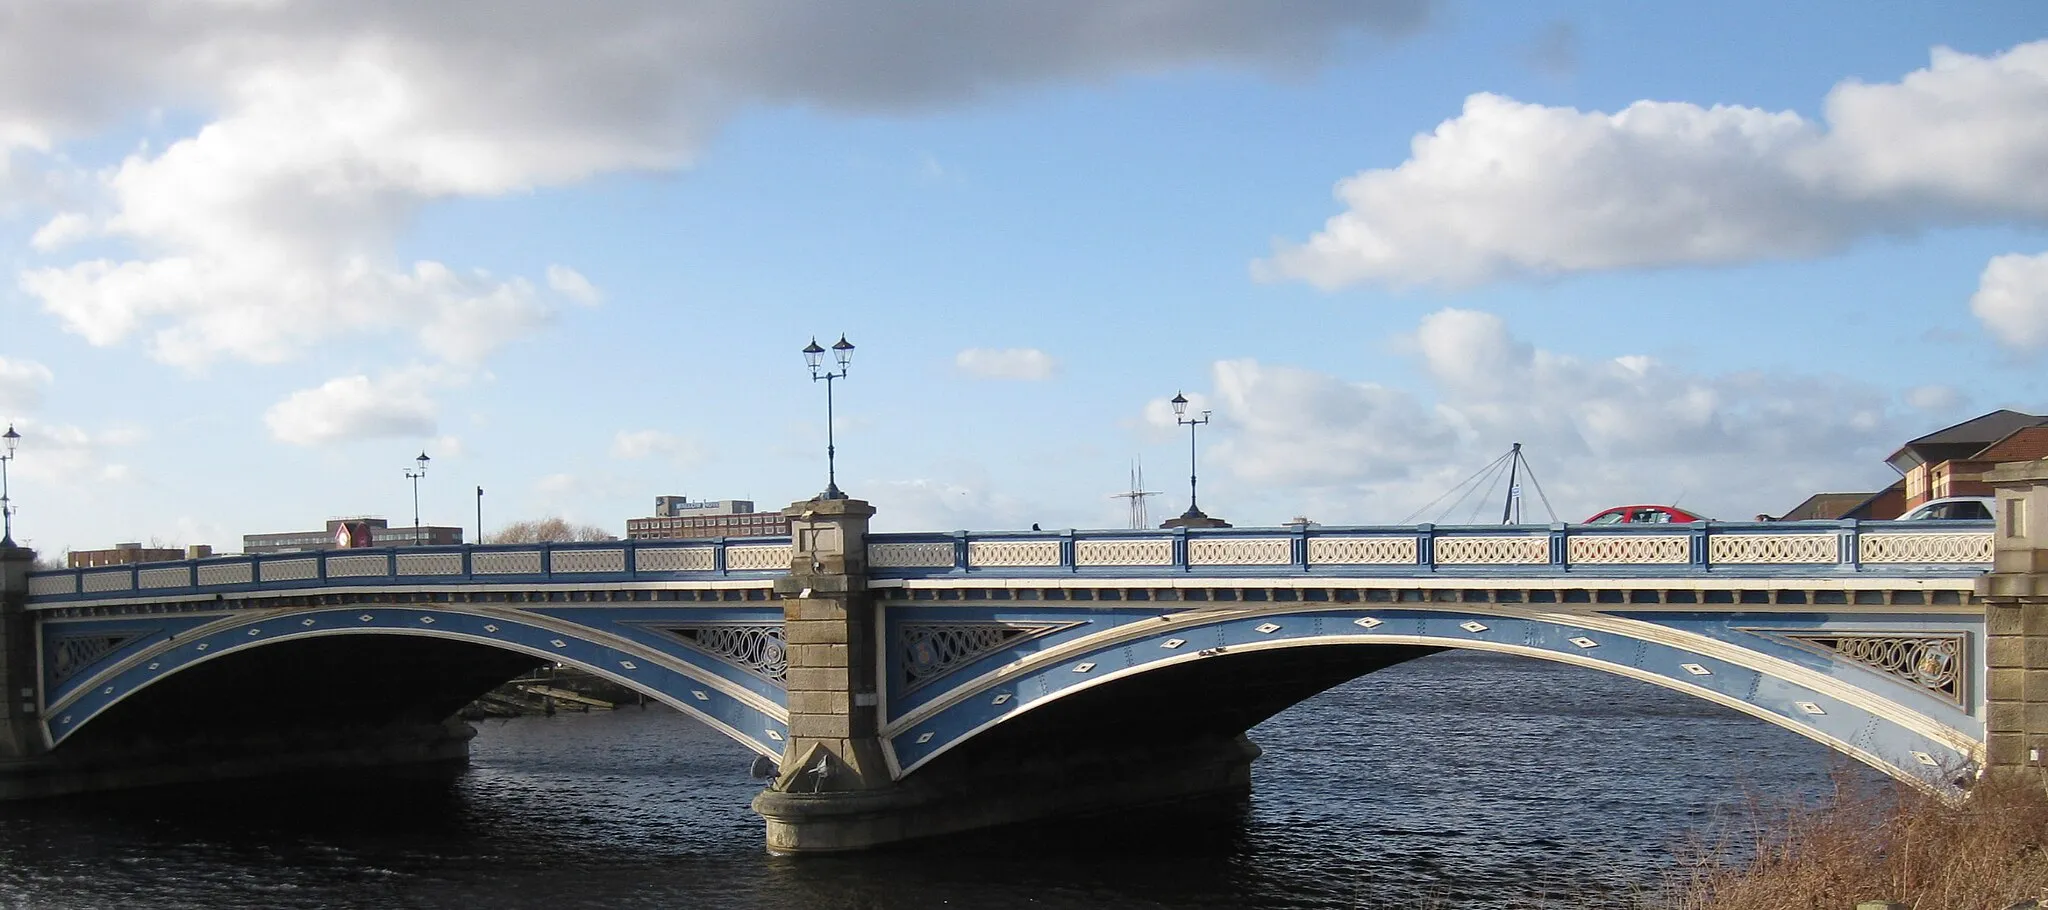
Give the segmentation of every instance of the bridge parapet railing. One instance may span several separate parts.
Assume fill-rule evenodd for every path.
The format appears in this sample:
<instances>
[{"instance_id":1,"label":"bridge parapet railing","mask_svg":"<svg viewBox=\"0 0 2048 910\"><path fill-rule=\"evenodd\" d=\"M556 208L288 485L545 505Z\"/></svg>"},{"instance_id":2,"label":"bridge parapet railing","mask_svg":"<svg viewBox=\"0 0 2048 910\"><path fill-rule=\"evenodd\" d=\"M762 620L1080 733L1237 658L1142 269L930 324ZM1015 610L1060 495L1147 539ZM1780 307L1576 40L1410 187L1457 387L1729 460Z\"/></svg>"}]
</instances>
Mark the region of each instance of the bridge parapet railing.
<instances>
[{"instance_id":1,"label":"bridge parapet railing","mask_svg":"<svg viewBox=\"0 0 2048 910\"><path fill-rule=\"evenodd\" d=\"M190 599L194 597L332 587L477 585L486 584L699 580L766 578L786 573L792 554L788 537L691 540L641 540L565 543L396 547L211 557L206 559L34 572L29 577L30 606L119 599Z\"/></svg>"},{"instance_id":2,"label":"bridge parapet railing","mask_svg":"<svg viewBox=\"0 0 2048 910\"><path fill-rule=\"evenodd\" d=\"M1853 574L1974 576L1990 566L1991 522L1820 521L1816 522L1704 522L1652 525L1381 526L1079 531L904 533L870 535L870 574L888 579L954 575L1031 576L1086 575L1121 576L1180 574L1200 576L1528 576L1641 577L1690 576L1774 577Z\"/></svg>"}]
</instances>

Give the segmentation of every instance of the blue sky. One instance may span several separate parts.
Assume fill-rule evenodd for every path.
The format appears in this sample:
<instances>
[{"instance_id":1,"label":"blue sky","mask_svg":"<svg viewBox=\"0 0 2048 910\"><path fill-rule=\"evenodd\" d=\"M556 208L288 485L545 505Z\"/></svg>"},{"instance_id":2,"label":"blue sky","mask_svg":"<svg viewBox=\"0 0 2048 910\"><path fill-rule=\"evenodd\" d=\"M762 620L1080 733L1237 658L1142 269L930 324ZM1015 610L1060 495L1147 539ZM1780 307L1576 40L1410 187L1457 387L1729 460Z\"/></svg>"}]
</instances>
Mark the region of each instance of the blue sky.
<instances>
[{"instance_id":1,"label":"blue sky","mask_svg":"<svg viewBox=\"0 0 2048 910\"><path fill-rule=\"evenodd\" d=\"M427 521L471 526L480 484L487 524L554 514L619 531L662 493L786 504L823 487L824 388L809 381L797 349L846 334L859 351L837 396L841 487L876 504L881 528L1119 527L1131 461L1143 458L1156 521L1186 507L1187 440L1164 403L1181 389L1215 415L1200 435L1204 508L1239 524L1397 522L1520 440L1563 520L1623 502L1676 500L1722 519L1786 510L1812 491L1874 489L1891 479L1880 459L1902 440L1996 407L2048 411L2048 8L2036 2L1729 4L1386 2L1038 2L505 4L491 17L414 3L136 3L18 3L0 41L0 369L0 414L25 436L11 471L17 538L48 551L140 540L239 547L239 536L365 513L410 521L412 456L434 457L420 496Z\"/></svg>"}]
</instances>

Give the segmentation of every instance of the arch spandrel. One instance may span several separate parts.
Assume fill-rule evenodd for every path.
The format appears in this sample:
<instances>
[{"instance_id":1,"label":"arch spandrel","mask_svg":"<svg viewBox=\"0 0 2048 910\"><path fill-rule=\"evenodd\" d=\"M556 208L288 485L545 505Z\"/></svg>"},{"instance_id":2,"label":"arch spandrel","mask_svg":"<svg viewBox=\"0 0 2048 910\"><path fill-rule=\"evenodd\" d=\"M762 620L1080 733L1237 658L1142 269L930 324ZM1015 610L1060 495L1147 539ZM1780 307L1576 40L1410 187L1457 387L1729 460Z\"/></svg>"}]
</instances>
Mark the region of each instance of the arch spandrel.
<instances>
[{"instance_id":1,"label":"arch spandrel","mask_svg":"<svg viewBox=\"0 0 2048 910\"><path fill-rule=\"evenodd\" d=\"M691 660L702 655L664 653L623 638L530 614L473 612L407 605L356 606L225 614L194 622L185 616L181 632L167 627L150 632L143 647L126 646L107 653L59 697L47 701L41 712L49 746L56 747L127 698L192 667L272 644L330 636L420 636L464 642L515 652L576 667L653 698L703 722L758 753L778 758L787 729L787 711L778 701L726 679L729 669ZM99 627L126 631L147 617L132 616L67 622L66 635L89 635Z\"/></svg>"},{"instance_id":2,"label":"arch spandrel","mask_svg":"<svg viewBox=\"0 0 2048 910\"><path fill-rule=\"evenodd\" d=\"M1869 667L1834 660L1786 641L1783 655L1684 629L1667 615L1655 623L1591 612L1567 614L1489 604L1407 604L1286 607L1267 605L1151 616L1150 623L1126 623L1057 641L998 667L978 666L947 681L943 689L889 718L884 732L898 776L907 776L952 749L1027 713L1050 708L1071 696L1159 670L1252 651L1363 647L1458 648L1512 654L1596 669L1680 691L1785 727L1901 779L1923 784L1981 761L1981 721L1967 704L1891 698ZM1039 610L1041 623L1088 610ZM1731 640L1753 633L1728 631Z\"/></svg>"}]
</instances>

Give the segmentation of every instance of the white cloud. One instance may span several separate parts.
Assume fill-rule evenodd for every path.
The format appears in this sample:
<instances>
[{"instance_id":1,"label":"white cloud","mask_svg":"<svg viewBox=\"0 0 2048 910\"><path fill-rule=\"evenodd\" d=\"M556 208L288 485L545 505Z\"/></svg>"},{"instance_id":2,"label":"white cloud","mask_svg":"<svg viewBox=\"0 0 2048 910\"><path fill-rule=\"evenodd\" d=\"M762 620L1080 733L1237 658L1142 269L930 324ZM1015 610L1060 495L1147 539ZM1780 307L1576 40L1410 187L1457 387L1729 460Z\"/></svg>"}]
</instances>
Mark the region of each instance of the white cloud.
<instances>
[{"instance_id":1,"label":"white cloud","mask_svg":"<svg viewBox=\"0 0 2048 910\"><path fill-rule=\"evenodd\" d=\"M11 411L22 411L34 409L40 405L42 394L54 381L53 373L45 366L35 361L16 360L0 357L0 409Z\"/></svg>"},{"instance_id":2,"label":"white cloud","mask_svg":"<svg viewBox=\"0 0 2048 910\"><path fill-rule=\"evenodd\" d=\"M1893 83L1842 82L1825 99L1821 123L1791 113L1736 106L1640 101L1613 115L1523 103L1493 94L1471 95L1461 115L1414 139L1409 160L1394 168L1363 171L1337 185L1345 209L1302 245L1285 245L1253 268L1260 277L1301 279L1329 289L1357 283L1464 285L1526 275L1818 256L1878 233L1908 233L1945 225L2048 221L2048 99L2048 40L1985 58L1936 48L1930 66Z\"/></svg>"},{"instance_id":3,"label":"white cloud","mask_svg":"<svg viewBox=\"0 0 2048 910\"><path fill-rule=\"evenodd\" d=\"M611 456L616 459L633 460L660 457L685 465L700 463L704 456L702 448L694 441L668 432L651 430L621 431L616 433L610 449Z\"/></svg>"},{"instance_id":4,"label":"white cloud","mask_svg":"<svg viewBox=\"0 0 2048 910\"><path fill-rule=\"evenodd\" d=\"M33 234L30 241L31 247L40 252L49 252L90 235L94 229L91 219L82 213L68 212L53 217Z\"/></svg>"},{"instance_id":5,"label":"white cloud","mask_svg":"<svg viewBox=\"0 0 2048 910\"><path fill-rule=\"evenodd\" d=\"M584 276L575 270L561 265L550 265L545 272L549 287L582 306L596 306L602 302L602 293Z\"/></svg>"},{"instance_id":6,"label":"white cloud","mask_svg":"<svg viewBox=\"0 0 2048 910\"><path fill-rule=\"evenodd\" d=\"M1925 411L1942 412L1950 411L1959 407L1964 403L1965 398L1961 392L1953 387L1942 385L1928 385L1908 389L1903 396L1904 401L1911 407Z\"/></svg>"},{"instance_id":7,"label":"white cloud","mask_svg":"<svg viewBox=\"0 0 2048 910\"><path fill-rule=\"evenodd\" d=\"M1051 379L1057 371L1057 362L1043 351L1032 348L986 349L981 347L961 350L955 357L955 367L965 374L981 379L1039 381Z\"/></svg>"},{"instance_id":8,"label":"white cloud","mask_svg":"<svg viewBox=\"0 0 2048 910\"><path fill-rule=\"evenodd\" d=\"M438 408L431 396L431 386L448 378L441 370L415 367L376 377L363 374L337 377L316 388L298 390L267 410L264 417L272 436L283 442L307 446L365 438L400 438L432 436L437 430Z\"/></svg>"},{"instance_id":9,"label":"white cloud","mask_svg":"<svg viewBox=\"0 0 2048 910\"><path fill-rule=\"evenodd\" d=\"M120 425L97 431L67 424L46 424L25 417L14 424L20 436L15 460L9 463L16 480L42 481L70 487L92 489L101 484L126 482L134 477L133 468L118 459L121 451L132 448L147 439L147 433L137 426Z\"/></svg>"},{"instance_id":10,"label":"white cloud","mask_svg":"<svg viewBox=\"0 0 2048 910\"><path fill-rule=\"evenodd\" d=\"M1980 277L1979 287L1971 300L1971 310L2001 343L2018 350L2048 349L2048 252L2033 256L2012 254L1996 257L1989 262Z\"/></svg>"},{"instance_id":11,"label":"white cloud","mask_svg":"<svg viewBox=\"0 0 2048 910\"><path fill-rule=\"evenodd\" d=\"M163 147L144 147L99 176L99 195L49 219L36 244L46 252L92 228L131 252L24 269L18 284L73 331L102 346L145 332L158 359L194 367L222 357L273 363L335 336L418 333L425 354L467 364L544 323L556 296L588 305L597 291L572 269L549 268L544 296L523 279L499 279L433 262L397 262L394 240L424 204L453 197L487 197L575 183L603 173L683 167L732 111L747 104L796 105L863 114L957 103L1014 86L1193 65L1300 66L1360 33L1403 34L1426 20L1430 0L1291 3L1277 9L1225 0L1008 0L967 6L936 0L855 7L802 0L626 2L570 7L544 0L483 4L145 1L114 13L96 4L33 3L11 14L0 36L0 158L11 181L16 149L46 154L121 119L169 107L204 124Z\"/></svg>"},{"instance_id":12,"label":"white cloud","mask_svg":"<svg viewBox=\"0 0 2048 910\"><path fill-rule=\"evenodd\" d=\"M1294 368L1247 361L1221 361L1213 367L1218 412L1203 457L1239 477L1299 498L1282 507L1338 522L1395 523L1520 441L1560 519L1575 521L1616 502L1685 500L1726 519L1784 510L1818 489L1851 489L1888 479L1878 459L1915 430L1886 393L1837 378L1749 373L1695 375L1640 355L1585 361L1538 349L1513 337L1499 318L1488 314L1451 309L1426 317L1409 340L1427 391L1421 395ZM1463 514L1419 516L1423 520L1470 520ZM1525 508L1541 516L1533 488Z\"/></svg>"}]
</instances>

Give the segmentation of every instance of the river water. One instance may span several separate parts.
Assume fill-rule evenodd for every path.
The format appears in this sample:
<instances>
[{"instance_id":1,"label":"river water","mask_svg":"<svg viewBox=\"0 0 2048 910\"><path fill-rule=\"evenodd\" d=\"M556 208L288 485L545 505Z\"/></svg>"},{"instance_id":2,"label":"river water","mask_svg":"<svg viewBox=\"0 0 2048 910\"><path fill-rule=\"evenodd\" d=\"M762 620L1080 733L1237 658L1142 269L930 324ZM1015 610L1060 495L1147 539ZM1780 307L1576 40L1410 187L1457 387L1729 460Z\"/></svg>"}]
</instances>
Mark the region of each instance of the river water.
<instances>
[{"instance_id":1,"label":"river water","mask_svg":"<svg viewBox=\"0 0 2048 910\"><path fill-rule=\"evenodd\" d=\"M856 856L794 859L767 857L749 801L762 784L747 776L751 755L709 729L660 708L482 722L469 769L451 780L370 776L145 792L0 807L0 908L51 908L849 908L1622 907L1657 882L1677 846L1725 821L1750 795L1799 797L1826 791L1831 769L1871 781L1876 775L1793 733L1683 695L1597 672L1508 656L1439 654L1365 677L1290 709L1251 732L1263 749L1249 807L1208 817L1073 821Z\"/></svg>"}]
</instances>

